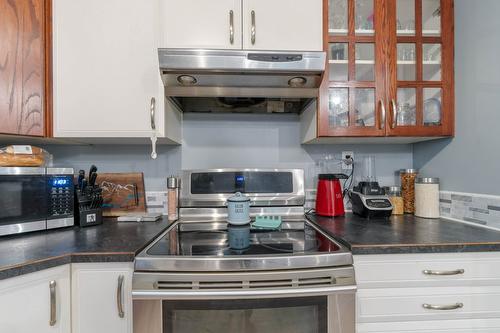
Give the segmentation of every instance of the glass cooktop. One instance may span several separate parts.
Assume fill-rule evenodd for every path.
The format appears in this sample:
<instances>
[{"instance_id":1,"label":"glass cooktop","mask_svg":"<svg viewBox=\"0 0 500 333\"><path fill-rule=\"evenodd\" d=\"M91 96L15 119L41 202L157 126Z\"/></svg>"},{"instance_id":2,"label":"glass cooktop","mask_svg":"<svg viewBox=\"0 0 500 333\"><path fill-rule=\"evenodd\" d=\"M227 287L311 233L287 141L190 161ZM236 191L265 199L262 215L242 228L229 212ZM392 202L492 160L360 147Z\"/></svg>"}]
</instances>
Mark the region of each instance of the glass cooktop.
<instances>
[{"instance_id":1,"label":"glass cooktop","mask_svg":"<svg viewBox=\"0 0 500 333\"><path fill-rule=\"evenodd\" d=\"M318 231L308 221L284 221L279 229L273 230L267 230L254 228L249 225L245 226L232 226L222 222L191 222L177 223L165 234L145 251L149 256L180 256L203 257L257 256L265 255L276 256L285 255L318 254L334 252L340 250L338 245Z\"/></svg>"}]
</instances>

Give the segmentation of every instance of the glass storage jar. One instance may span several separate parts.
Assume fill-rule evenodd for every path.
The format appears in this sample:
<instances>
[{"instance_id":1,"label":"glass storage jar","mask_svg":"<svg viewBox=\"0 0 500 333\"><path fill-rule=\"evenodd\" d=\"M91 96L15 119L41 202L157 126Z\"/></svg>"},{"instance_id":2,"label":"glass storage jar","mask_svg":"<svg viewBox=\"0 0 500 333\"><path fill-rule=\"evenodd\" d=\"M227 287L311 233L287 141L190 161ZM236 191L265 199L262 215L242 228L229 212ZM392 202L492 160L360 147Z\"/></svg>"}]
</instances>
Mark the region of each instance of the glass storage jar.
<instances>
[{"instance_id":1,"label":"glass storage jar","mask_svg":"<svg viewBox=\"0 0 500 333\"><path fill-rule=\"evenodd\" d=\"M425 218L440 218L439 201L439 178L428 178L418 177L415 182L415 216Z\"/></svg>"},{"instance_id":2,"label":"glass storage jar","mask_svg":"<svg viewBox=\"0 0 500 333\"><path fill-rule=\"evenodd\" d=\"M393 206L392 216L393 215L403 215L404 213L404 204L402 195L401 191L401 187L397 186L390 186L384 188L387 196L388 196Z\"/></svg>"},{"instance_id":3,"label":"glass storage jar","mask_svg":"<svg viewBox=\"0 0 500 333\"><path fill-rule=\"evenodd\" d=\"M415 210L415 180L418 174L418 170L414 169L405 169L401 170L400 169L401 187L404 205L404 213L414 214Z\"/></svg>"}]
</instances>

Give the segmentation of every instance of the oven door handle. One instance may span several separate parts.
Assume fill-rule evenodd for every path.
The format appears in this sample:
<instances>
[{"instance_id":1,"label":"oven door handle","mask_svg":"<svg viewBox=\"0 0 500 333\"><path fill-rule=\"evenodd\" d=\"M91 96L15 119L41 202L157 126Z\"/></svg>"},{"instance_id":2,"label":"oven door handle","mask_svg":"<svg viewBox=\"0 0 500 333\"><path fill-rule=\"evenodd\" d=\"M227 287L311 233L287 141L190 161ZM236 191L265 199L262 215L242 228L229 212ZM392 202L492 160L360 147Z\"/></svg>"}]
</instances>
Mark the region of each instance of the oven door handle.
<instances>
[{"instance_id":1,"label":"oven door handle","mask_svg":"<svg viewBox=\"0 0 500 333\"><path fill-rule=\"evenodd\" d=\"M299 297L306 296L312 296L330 294L355 292L358 288L354 285L348 285L346 286L316 287L305 288L273 289L264 290L252 289L230 290L201 290L197 289L185 290L133 290L132 295L133 299L151 300L166 299L204 299L208 298L215 299L252 298L259 297L286 297L295 296Z\"/></svg>"}]
</instances>

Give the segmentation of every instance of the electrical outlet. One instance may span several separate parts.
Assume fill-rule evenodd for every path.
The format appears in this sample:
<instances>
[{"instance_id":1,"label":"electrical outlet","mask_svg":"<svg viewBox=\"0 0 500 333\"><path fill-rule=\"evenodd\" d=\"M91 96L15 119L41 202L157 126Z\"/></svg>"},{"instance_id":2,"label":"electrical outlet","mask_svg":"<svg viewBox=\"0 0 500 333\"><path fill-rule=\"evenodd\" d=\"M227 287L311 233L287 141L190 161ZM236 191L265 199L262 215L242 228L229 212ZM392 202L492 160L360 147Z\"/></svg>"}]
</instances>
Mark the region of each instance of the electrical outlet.
<instances>
[{"instance_id":1,"label":"electrical outlet","mask_svg":"<svg viewBox=\"0 0 500 333\"><path fill-rule=\"evenodd\" d=\"M342 170L352 170L353 166L352 163L346 163L346 160L350 158L352 158L354 161L354 152L352 151L343 151L342 154Z\"/></svg>"}]
</instances>

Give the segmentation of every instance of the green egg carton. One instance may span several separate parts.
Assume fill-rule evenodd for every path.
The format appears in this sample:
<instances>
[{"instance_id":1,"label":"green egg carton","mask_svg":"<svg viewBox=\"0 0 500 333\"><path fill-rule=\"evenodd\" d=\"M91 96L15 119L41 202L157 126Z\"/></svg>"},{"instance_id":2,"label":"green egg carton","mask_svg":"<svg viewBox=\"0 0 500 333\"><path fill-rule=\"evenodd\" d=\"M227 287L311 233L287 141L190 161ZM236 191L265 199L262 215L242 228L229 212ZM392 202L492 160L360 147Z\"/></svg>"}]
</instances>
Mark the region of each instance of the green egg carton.
<instances>
[{"instance_id":1,"label":"green egg carton","mask_svg":"<svg viewBox=\"0 0 500 333\"><path fill-rule=\"evenodd\" d=\"M261 229L274 230L279 229L282 223L282 219L281 216L255 216L255 222L251 226L257 229Z\"/></svg>"}]
</instances>

